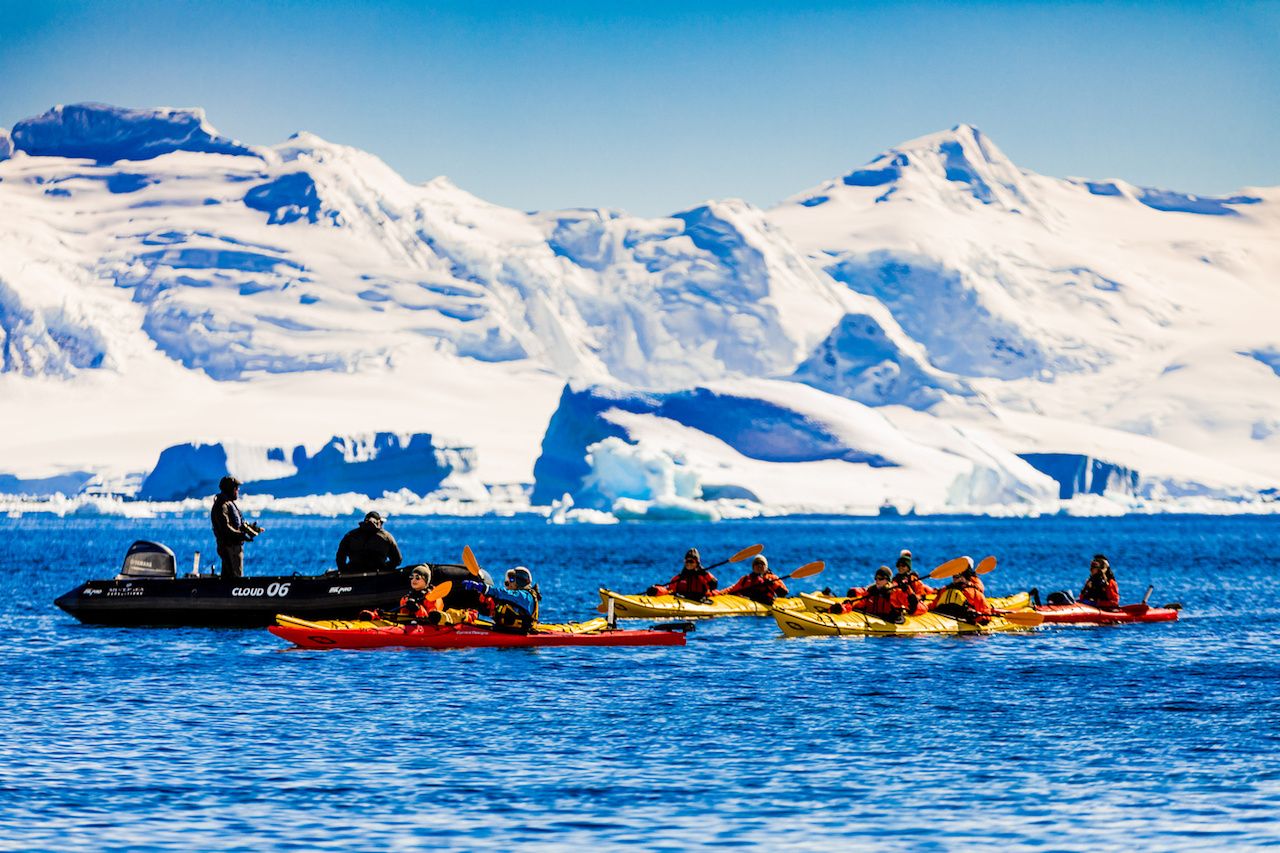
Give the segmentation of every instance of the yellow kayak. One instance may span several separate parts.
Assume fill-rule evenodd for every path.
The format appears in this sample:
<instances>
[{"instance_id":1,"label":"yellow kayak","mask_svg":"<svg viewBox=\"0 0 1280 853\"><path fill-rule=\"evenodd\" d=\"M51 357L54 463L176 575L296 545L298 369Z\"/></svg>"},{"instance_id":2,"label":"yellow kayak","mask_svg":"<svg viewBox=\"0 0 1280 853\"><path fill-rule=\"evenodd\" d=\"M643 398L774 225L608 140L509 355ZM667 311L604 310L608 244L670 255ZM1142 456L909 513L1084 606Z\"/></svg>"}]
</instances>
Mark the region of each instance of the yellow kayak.
<instances>
[{"instance_id":1,"label":"yellow kayak","mask_svg":"<svg viewBox=\"0 0 1280 853\"><path fill-rule=\"evenodd\" d=\"M842 596L830 596L819 593L801 593L799 597L805 611L827 613L831 605L848 599ZM1029 592L1022 592L1009 596L987 599L989 604L995 609L1004 610L1027 610L1031 608L1031 600Z\"/></svg>"},{"instance_id":2,"label":"yellow kayak","mask_svg":"<svg viewBox=\"0 0 1280 853\"><path fill-rule=\"evenodd\" d=\"M658 596L621 594L605 589L599 589L601 604L598 608L601 612L607 612L609 602L613 601L615 617L620 618L639 618L654 619L677 618L704 618L747 615L764 616L770 614L770 608L751 599L735 595L714 595L709 603L704 603L669 595ZM784 611L801 610L804 605L800 597L786 597L775 600L773 608Z\"/></svg>"},{"instance_id":3,"label":"yellow kayak","mask_svg":"<svg viewBox=\"0 0 1280 853\"><path fill-rule=\"evenodd\" d=\"M309 621L278 613L276 617L276 624L283 627L299 627L311 629L340 630L365 630L383 628L400 624L389 620L337 620ZM562 623L537 623L537 630L556 633L583 634L599 633L608 627L605 618L595 618L584 622ZM485 620L479 620L475 624L486 626L493 624Z\"/></svg>"},{"instance_id":4,"label":"yellow kayak","mask_svg":"<svg viewBox=\"0 0 1280 853\"><path fill-rule=\"evenodd\" d=\"M867 636L992 633L1031 630L1031 628L1013 623L999 616L993 617L987 625L978 626L935 613L907 617L900 625L858 612L846 614L833 614L808 611L793 611L773 610L772 614L785 635L789 637L830 636Z\"/></svg>"}]
</instances>

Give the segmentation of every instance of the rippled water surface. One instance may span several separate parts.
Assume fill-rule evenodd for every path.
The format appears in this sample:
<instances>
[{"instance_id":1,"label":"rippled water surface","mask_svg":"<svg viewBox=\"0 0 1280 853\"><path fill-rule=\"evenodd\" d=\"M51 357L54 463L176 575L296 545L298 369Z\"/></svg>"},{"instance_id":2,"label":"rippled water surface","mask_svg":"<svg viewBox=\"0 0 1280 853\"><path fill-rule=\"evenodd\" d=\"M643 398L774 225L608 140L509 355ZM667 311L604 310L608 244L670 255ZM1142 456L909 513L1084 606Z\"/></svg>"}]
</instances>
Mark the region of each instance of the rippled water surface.
<instances>
[{"instance_id":1,"label":"rippled water surface","mask_svg":"<svg viewBox=\"0 0 1280 853\"><path fill-rule=\"evenodd\" d=\"M701 622L685 648L320 652L289 650L264 630L119 629L82 626L52 606L53 597L90 577L111 577L134 538L164 540L186 564L197 547L212 552L203 520L0 519L0 616L8 639L0 649L0 849L510 848L755 846L800 849L949 849L994 845L1088 850L1120 847L1233 849L1280 844L1280 613L1275 588L1280 566L1280 520L1270 519L819 520L560 528L526 520L391 520L389 526L411 560L456 561L464 542L491 568L528 564L544 591L547 621L593 616L597 586L634 590L670 576L690 544L712 559L760 541L779 570L825 558L828 572L797 587L848 586L910 546L925 569L960 553L998 555L1001 567L986 579L992 593L1080 586L1094 550L1108 552L1128 602L1154 582L1153 604L1177 600L1186 606L1181 623L959 638L781 639L772 619L743 618ZM268 532L248 548L248 574L322 570L348 522L267 518Z\"/></svg>"}]
</instances>

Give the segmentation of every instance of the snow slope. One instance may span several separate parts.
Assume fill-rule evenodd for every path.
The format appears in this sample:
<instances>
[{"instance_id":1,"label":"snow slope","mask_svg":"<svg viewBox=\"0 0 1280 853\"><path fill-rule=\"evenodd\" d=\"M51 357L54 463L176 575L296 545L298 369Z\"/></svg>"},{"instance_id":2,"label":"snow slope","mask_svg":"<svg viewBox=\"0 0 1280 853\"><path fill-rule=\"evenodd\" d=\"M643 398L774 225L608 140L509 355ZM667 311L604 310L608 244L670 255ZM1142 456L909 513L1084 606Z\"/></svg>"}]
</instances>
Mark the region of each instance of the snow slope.
<instances>
[{"instance_id":1,"label":"snow slope","mask_svg":"<svg viewBox=\"0 0 1280 853\"><path fill-rule=\"evenodd\" d=\"M1270 187L1216 200L1104 181L1047 178L1018 168L988 139L967 125L902 144L852 172L765 211L726 199L652 220L609 210L521 212L490 204L441 179L410 185L374 156L302 132L275 146L247 145L219 134L199 110L136 110L75 104L20 123L0 142L0 471L31 480L86 470L112 476L151 469L161 449L186 442L319 447L331 436L374 432L431 433L472 451L477 482L532 482L535 459L584 458L593 442L551 440L575 417L584 436L607 424L628 447L681 454L690 470L734 471L729 485L777 506L800 506L802 494L822 494L821 507L865 509L887 499L945 508L980 503L1040 504L1046 482L1010 454L1082 454L1132 472L1144 486L1119 477L1131 495L1192 494L1246 500L1280 484L1280 339L1272 327L1280 311L1280 191ZM804 446L785 461L755 458L707 418L631 411L617 424L590 406L566 406L565 380L593 399L658 399L663 411L685 399L729 417L753 410L825 424L849 459L826 459L827 440L812 431L783 438L766 430L748 442ZM545 503L568 492L598 507L580 483L545 474L534 491ZM620 471L640 457L610 444L591 458ZM987 491L954 483L981 469L996 472ZM868 463L895 446L897 474ZM827 483L834 464L859 496Z\"/></svg>"}]
</instances>

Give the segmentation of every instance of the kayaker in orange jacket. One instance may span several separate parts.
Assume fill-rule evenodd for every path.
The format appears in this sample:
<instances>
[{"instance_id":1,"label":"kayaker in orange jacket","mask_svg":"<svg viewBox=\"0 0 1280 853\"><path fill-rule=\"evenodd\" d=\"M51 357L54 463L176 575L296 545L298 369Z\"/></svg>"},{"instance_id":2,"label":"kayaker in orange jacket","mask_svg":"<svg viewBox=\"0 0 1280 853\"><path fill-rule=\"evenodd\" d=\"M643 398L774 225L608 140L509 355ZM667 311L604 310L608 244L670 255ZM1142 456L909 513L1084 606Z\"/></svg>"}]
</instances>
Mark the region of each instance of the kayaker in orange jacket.
<instances>
[{"instance_id":1,"label":"kayaker in orange jacket","mask_svg":"<svg viewBox=\"0 0 1280 853\"><path fill-rule=\"evenodd\" d=\"M896 623L901 623L910 610L910 600L908 594L892 584L892 573L887 566L882 566L877 569L873 585L861 590L850 600L836 603L829 609L834 613L848 613L858 611Z\"/></svg>"},{"instance_id":2,"label":"kayaker in orange jacket","mask_svg":"<svg viewBox=\"0 0 1280 853\"><path fill-rule=\"evenodd\" d=\"M1094 554L1090 566L1090 575L1077 599L1082 603L1087 604L1103 609L1113 609L1119 606L1119 597L1118 586L1108 560L1103 554Z\"/></svg>"},{"instance_id":3,"label":"kayaker in orange jacket","mask_svg":"<svg viewBox=\"0 0 1280 853\"><path fill-rule=\"evenodd\" d=\"M892 579L893 585L904 592L909 600L909 613L916 614L926 612L929 597L937 591L925 585L912 567L912 555L910 551L903 549L896 563L896 573Z\"/></svg>"},{"instance_id":4,"label":"kayaker in orange jacket","mask_svg":"<svg viewBox=\"0 0 1280 853\"><path fill-rule=\"evenodd\" d=\"M775 599L788 594L788 589L784 582L768 568L767 559L761 554L753 559L751 572L745 575L727 589L713 593L715 595L740 595L765 605L771 605Z\"/></svg>"},{"instance_id":5,"label":"kayaker in orange jacket","mask_svg":"<svg viewBox=\"0 0 1280 853\"><path fill-rule=\"evenodd\" d=\"M968 568L954 578L952 582L938 592L930 607L930 611L953 617L959 620L979 625L986 624L994 611L986 600L977 577L972 558L966 557Z\"/></svg>"},{"instance_id":6,"label":"kayaker in orange jacket","mask_svg":"<svg viewBox=\"0 0 1280 853\"><path fill-rule=\"evenodd\" d=\"M697 548L691 548L685 553L683 569L666 584L650 587L645 594L652 595L672 595L698 602L709 601L711 594L718 588L718 582L714 575L702 566Z\"/></svg>"},{"instance_id":7,"label":"kayaker in orange jacket","mask_svg":"<svg viewBox=\"0 0 1280 853\"><path fill-rule=\"evenodd\" d=\"M431 571L428 565L418 565L411 569L409 575L410 591L400 599L398 611L363 610L359 616L368 620L393 619L404 622L417 621L426 621L430 612L442 610L440 602L427 598L431 588Z\"/></svg>"}]
</instances>

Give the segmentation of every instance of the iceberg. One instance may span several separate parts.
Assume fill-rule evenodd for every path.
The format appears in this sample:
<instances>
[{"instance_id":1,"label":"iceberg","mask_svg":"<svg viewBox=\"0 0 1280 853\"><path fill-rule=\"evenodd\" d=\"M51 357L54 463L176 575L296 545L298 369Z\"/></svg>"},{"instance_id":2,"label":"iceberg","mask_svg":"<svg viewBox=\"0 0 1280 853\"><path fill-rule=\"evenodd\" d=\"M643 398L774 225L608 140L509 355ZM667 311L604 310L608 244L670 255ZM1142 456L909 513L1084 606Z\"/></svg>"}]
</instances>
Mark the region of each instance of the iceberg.
<instances>
[{"instance_id":1,"label":"iceberg","mask_svg":"<svg viewBox=\"0 0 1280 853\"><path fill-rule=\"evenodd\" d=\"M424 497L444 489L452 498L483 498L486 489L466 477L474 470L475 454L471 448L436 444L431 434L377 433L334 437L313 453L300 445L289 449L236 443L184 444L167 448L143 482L137 497L150 501L174 501L216 494L219 479L229 475L241 480L245 492L288 498L351 493L374 497L404 491Z\"/></svg>"}]
</instances>

